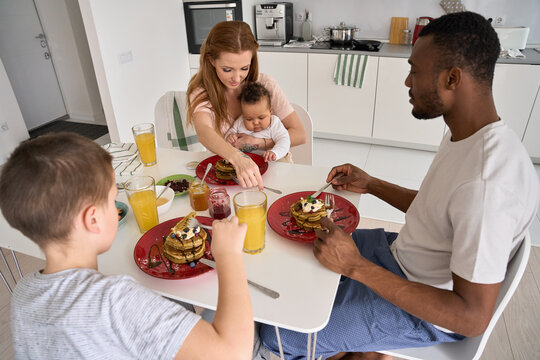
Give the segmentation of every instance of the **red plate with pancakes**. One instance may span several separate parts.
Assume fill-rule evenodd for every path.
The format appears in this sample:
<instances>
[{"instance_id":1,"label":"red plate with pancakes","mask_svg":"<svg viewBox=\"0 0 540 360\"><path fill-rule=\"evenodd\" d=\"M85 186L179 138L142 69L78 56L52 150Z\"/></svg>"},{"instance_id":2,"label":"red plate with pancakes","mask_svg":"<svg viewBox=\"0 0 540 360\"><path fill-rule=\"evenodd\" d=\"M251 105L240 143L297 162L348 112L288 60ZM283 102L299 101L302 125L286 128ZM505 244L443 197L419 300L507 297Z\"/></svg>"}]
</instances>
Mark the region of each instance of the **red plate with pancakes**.
<instances>
[{"instance_id":1,"label":"red plate with pancakes","mask_svg":"<svg viewBox=\"0 0 540 360\"><path fill-rule=\"evenodd\" d=\"M198 276L213 269L199 262L192 268L187 264L178 264L170 262L167 258L161 258L160 252L162 252L163 242L163 237L169 234L172 227L178 223L183 217L172 219L159 224L145 233L139 240L135 246L134 251L134 259L139 268L146 273L157 278L174 280L185 279ZM211 230L203 229L210 234L206 241L206 246L203 258L214 260L210 249ZM148 252L154 243L159 247L159 253L155 246L152 249L151 258L152 262L160 262L162 263L154 267L149 267ZM211 225L214 219L198 215L197 220L204 225ZM173 275L168 272L166 264L170 264L175 273Z\"/></svg>"},{"instance_id":2,"label":"red plate with pancakes","mask_svg":"<svg viewBox=\"0 0 540 360\"><path fill-rule=\"evenodd\" d=\"M297 242L308 243L313 243L317 237L314 230L308 231L303 229L298 226L290 213L290 206L301 198L306 198L317 191L303 191L287 195L280 198L273 203L268 210L267 219L270 226L275 232L284 237ZM334 194L335 205L334 210L331 216L334 223L350 234L358 227L360 217L357 208L350 202L341 196ZM323 200L327 193L323 192L316 198Z\"/></svg>"},{"instance_id":3,"label":"red plate with pancakes","mask_svg":"<svg viewBox=\"0 0 540 360\"><path fill-rule=\"evenodd\" d=\"M201 180L206 170L207 165L211 162L212 167L207 176L205 180L208 184L219 185L238 185L232 180L224 180L217 178L215 171L215 164L223 158L218 155L214 155L204 160L199 163L196 169L196 174ZM258 165L261 176L267 171L268 167L268 163L264 161L263 157L259 155L251 153L244 153L248 156Z\"/></svg>"}]
</instances>

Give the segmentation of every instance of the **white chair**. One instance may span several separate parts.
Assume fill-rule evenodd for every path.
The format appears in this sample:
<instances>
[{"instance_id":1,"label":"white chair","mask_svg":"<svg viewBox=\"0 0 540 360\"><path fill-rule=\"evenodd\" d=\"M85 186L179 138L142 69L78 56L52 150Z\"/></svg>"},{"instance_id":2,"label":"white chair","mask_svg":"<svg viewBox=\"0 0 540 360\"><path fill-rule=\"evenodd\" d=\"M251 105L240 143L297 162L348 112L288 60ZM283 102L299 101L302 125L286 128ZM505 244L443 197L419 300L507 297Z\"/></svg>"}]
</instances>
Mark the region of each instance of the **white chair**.
<instances>
[{"instance_id":1,"label":"white chair","mask_svg":"<svg viewBox=\"0 0 540 360\"><path fill-rule=\"evenodd\" d=\"M174 148L189 151L206 151L206 149L198 140L197 135L193 126L187 126L186 122L187 116L186 92L182 91L168 91L157 102L155 108L155 124L157 147Z\"/></svg>"},{"instance_id":2,"label":"white chair","mask_svg":"<svg viewBox=\"0 0 540 360\"><path fill-rule=\"evenodd\" d=\"M313 165L313 133L312 120L308 112L301 106L297 104L291 103L303 126L305 130L306 134L306 143L304 144L293 147L291 147L290 151L292 155L293 162L297 164Z\"/></svg>"},{"instance_id":3,"label":"white chair","mask_svg":"<svg viewBox=\"0 0 540 360\"><path fill-rule=\"evenodd\" d=\"M445 343L422 348L416 348L400 349L389 351L379 351L381 353L409 360L429 360L433 359L440 360L476 360L480 358L490 335L508 303L518 286L527 265L531 249L531 241L530 234L527 232L525 237L516 253L508 265L505 279L502 283L497 300L492 318L485 332L479 336L452 343Z\"/></svg>"}]
</instances>

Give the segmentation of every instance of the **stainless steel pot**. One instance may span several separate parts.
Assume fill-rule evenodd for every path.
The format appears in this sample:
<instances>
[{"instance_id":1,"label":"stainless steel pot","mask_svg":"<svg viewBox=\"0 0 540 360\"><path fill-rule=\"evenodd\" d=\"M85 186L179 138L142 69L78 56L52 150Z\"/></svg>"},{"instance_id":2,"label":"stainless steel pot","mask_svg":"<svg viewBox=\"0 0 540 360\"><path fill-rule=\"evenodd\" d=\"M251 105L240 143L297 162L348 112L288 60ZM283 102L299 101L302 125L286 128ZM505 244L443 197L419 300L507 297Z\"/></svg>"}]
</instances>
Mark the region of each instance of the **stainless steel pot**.
<instances>
[{"instance_id":1,"label":"stainless steel pot","mask_svg":"<svg viewBox=\"0 0 540 360\"><path fill-rule=\"evenodd\" d=\"M333 27L328 27L324 29L329 32L330 40L335 43L342 44L347 43L351 43L354 38L354 33L361 30L355 26L348 26L342 21L339 26Z\"/></svg>"}]
</instances>

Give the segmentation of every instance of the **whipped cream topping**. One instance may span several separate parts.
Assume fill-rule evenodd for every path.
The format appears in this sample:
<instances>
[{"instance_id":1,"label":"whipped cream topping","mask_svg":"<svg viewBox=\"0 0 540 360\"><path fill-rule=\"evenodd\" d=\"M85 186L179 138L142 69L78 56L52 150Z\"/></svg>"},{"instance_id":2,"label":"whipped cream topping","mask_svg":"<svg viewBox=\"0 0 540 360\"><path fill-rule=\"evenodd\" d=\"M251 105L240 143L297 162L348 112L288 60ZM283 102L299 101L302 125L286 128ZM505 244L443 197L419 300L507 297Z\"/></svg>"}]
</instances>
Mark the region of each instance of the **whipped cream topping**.
<instances>
[{"instance_id":1,"label":"whipped cream topping","mask_svg":"<svg viewBox=\"0 0 540 360\"><path fill-rule=\"evenodd\" d=\"M192 238L199 234L201 230L199 226L194 226L196 227L187 227L179 231L178 229L172 228L173 232L178 239L183 240L191 239Z\"/></svg>"},{"instance_id":2,"label":"whipped cream topping","mask_svg":"<svg viewBox=\"0 0 540 360\"><path fill-rule=\"evenodd\" d=\"M319 199L313 199L310 201L306 200L308 199L300 198L300 203L302 207L302 209L304 213L315 212L320 211L323 206L323 201Z\"/></svg>"}]
</instances>

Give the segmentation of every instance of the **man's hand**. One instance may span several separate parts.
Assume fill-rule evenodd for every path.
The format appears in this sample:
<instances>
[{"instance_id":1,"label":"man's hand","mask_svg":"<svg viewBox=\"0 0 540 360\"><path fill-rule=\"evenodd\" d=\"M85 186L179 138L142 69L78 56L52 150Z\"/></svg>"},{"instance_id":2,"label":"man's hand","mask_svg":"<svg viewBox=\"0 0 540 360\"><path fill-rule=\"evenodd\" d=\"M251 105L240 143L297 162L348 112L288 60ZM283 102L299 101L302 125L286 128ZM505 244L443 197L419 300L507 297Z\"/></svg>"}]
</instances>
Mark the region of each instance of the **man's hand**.
<instances>
[{"instance_id":1,"label":"man's hand","mask_svg":"<svg viewBox=\"0 0 540 360\"><path fill-rule=\"evenodd\" d=\"M335 272L346 276L350 276L353 268L358 265L364 260L351 236L346 233L328 218L321 218L321 225L329 231L315 230L317 237L314 243L313 252L318 261L327 268Z\"/></svg>"},{"instance_id":2,"label":"man's hand","mask_svg":"<svg viewBox=\"0 0 540 360\"><path fill-rule=\"evenodd\" d=\"M277 160L276 159L276 154L274 152L270 151L266 151L263 153L263 157L266 162L273 161Z\"/></svg>"},{"instance_id":3,"label":"man's hand","mask_svg":"<svg viewBox=\"0 0 540 360\"><path fill-rule=\"evenodd\" d=\"M332 188L339 190L346 190L359 193L368 193L368 185L372 178L364 171L350 164L342 164L344 165L334 166L328 175L326 182L332 182ZM343 174L343 176L335 178L338 174Z\"/></svg>"}]
</instances>

